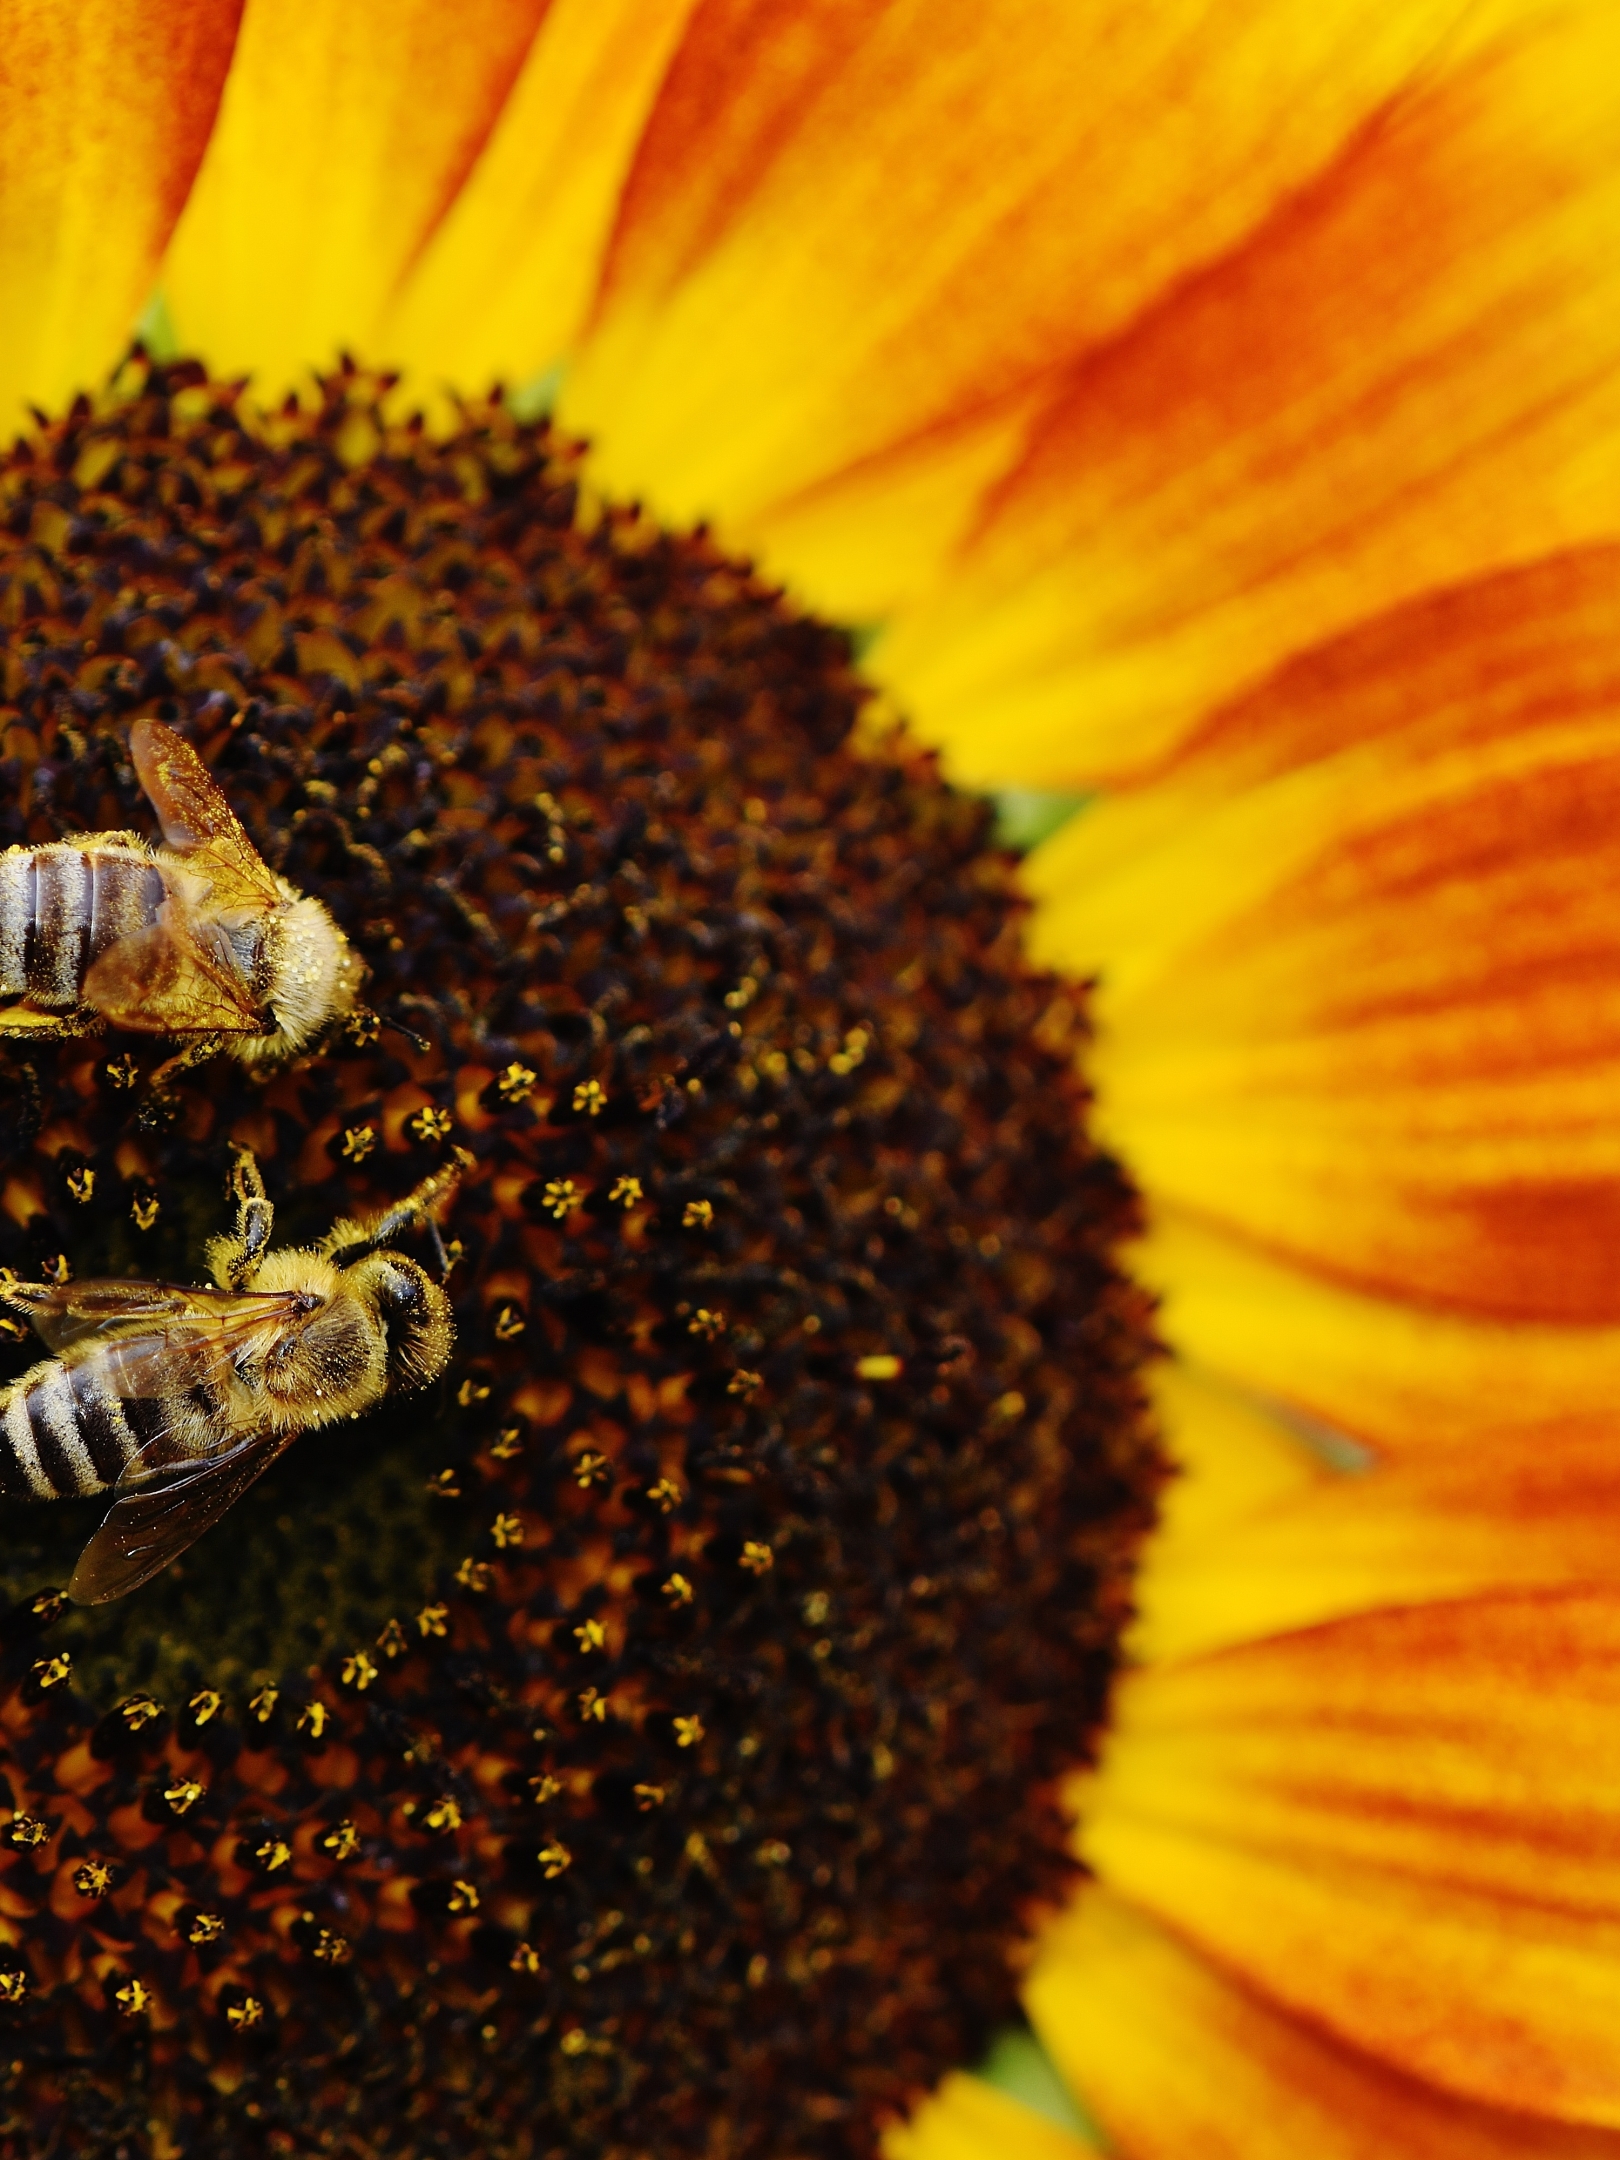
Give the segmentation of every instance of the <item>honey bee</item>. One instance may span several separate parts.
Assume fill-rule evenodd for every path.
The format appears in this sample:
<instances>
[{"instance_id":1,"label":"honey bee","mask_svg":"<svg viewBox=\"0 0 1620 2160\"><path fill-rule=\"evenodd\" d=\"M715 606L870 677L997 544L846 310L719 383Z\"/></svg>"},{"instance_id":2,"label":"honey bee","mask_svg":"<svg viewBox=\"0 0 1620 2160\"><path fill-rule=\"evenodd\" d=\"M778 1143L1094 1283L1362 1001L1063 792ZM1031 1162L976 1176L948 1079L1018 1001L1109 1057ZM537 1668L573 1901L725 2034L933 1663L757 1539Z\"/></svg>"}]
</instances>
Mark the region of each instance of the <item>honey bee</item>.
<instances>
[{"instance_id":1,"label":"honey bee","mask_svg":"<svg viewBox=\"0 0 1620 2160\"><path fill-rule=\"evenodd\" d=\"M454 1339L448 1297L420 1265L387 1248L408 1223L425 1223L443 1254L432 1209L452 1192L471 1159L464 1153L369 1223L340 1219L316 1246L268 1250L274 1215L253 1156L244 1148L232 1166L236 1227L207 1246L211 1287L112 1279L58 1285L12 1282L0 1295L26 1315L54 1354L0 1392L0 1495L31 1501L114 1490L114 1504L78 1559L66 1594L81 1605L112 1601L145 1584L214 1524L300 1434L358 1416L388 1394L424 1387L445 1369Z\"/></svg>"},{"instance_id":2,"label":"honey bee","mask_svg":"<svg viewBox=\"0 0 1620 2160\"><path fill-rule=\"evenodd\" d=\"M129 738L136 771L159 820L165 844L156 847L126 831L0 852L0 995L21 999L0 1009L0 1042L79 1036L107 1025L191 1040L153 1078L159 1089L179 1071L223 1051L250 1066L272 1065L304 1050L327 1026L354 1010L362 964L320 901L300 892L266 865L195 752L175 731L152 719L139 719Z\"/></svg>"}]
</instances>

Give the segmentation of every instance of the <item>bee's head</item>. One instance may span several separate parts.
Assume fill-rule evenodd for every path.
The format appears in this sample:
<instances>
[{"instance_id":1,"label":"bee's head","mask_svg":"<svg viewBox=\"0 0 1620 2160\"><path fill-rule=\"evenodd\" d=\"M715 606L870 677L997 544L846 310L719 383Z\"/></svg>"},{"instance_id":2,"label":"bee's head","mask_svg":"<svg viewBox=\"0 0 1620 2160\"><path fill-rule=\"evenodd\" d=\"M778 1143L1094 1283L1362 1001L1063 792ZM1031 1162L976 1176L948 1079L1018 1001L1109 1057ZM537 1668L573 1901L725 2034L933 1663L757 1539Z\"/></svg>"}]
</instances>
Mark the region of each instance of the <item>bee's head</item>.
<instances>
[{"instance_id":1,"label":"bee's head","mask_svg":"<svg viewBox=\"0 0 1620 2160\"><path fill-rule=\"evenodd\" d=\"M447 1293L416 1263L387 1250L367 1257L351 1273L362 1279L352 1285L372 1300L383 1328L386 1341L388 1391L419 1389L440 1375L449 1361L454 1333Z\"/></svg>"},{"instance_id":2,"label":"bee's head","mask_svg":"<svg viewBox=\"0 0 1620 2160\"><path fill-rule=\"evenodd\" d=\"M232 1038L232 1053L248 1065L276 1064L306 1048L327 1026L353 1011L365 973L364 964L319 899L302 895L281 880L285 903L268 917L263 933L261 990L269 1005L275 1027L264 1035Z\"/></svg>"}]
</instances>

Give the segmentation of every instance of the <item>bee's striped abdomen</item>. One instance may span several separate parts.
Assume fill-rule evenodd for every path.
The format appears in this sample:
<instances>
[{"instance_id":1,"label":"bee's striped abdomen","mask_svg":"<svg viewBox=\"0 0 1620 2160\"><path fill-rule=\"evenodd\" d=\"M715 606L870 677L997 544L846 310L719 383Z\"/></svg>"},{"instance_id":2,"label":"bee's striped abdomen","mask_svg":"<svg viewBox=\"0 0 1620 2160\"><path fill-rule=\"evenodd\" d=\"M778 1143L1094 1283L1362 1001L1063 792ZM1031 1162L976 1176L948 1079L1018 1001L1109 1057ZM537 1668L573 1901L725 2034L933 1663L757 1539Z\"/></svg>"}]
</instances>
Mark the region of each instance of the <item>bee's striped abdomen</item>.
<instances>
[{"instance_id":1,"label":"bee's striped abdomen","mask_svg":"<svg viewBox=\"0 0 1620 2160\"><path fill-rule=\"evenodd\" d=\"M139 846L100 839L89 849L66 841L37 848L17 847L0 854L0 995L26 995L45 1010L67 1010L78 1004L91 963L111 945L150 926L168 893L161 869Z\"/></svg>"},{"instance_id":2,"label":"bee's striped abdomen","mask_svg":"<svg viewBox=\"0 0 1620 2160\"><path fill-rule=\"evenodd\" d=\"M98 1373L100 1360L92 1354L70 1368L55 1358L31 1368L0 1396L0 1497L42 1500L95 1493L113 1484L140 1447L144 1434L136 1428L153 1422L163 1412L160 1400L126 1405L107 1390ZM134 1424L125 1409L136 1412Z\"/></svg>"},{"instance_id":3,"label":"bee's striped abdomen","mask_svg":"<svg viewBox=\"0 0 1620 2160\"><path fill-rule=\"evenodd\" d=\"M16 846L0 855L0 993L20 995L28 988L28 969L36 936L36 850Z\"/></svg>"}]
</instances>

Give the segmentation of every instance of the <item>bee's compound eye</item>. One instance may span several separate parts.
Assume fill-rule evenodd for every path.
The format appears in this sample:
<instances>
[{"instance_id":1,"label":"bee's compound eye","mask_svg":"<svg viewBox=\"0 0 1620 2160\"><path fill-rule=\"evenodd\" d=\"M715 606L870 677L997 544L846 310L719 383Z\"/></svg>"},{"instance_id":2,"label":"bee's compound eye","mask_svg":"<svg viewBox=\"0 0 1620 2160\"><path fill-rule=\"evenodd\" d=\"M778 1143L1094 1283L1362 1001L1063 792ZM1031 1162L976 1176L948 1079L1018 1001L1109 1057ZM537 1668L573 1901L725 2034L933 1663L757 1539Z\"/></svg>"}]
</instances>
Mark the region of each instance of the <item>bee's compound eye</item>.
<instances>
[{"instance_id":1,"label":"bee's compound eye","mask_svg":"<svg viewBox=\"0 0 1620 2160\"><path fill-rule=\"evenodd\" d=\"M389 1255L379 1259L373 1287L387 1341L390 1384L400 1387L421 1386L442 1371L449 1357L452 1335L446 1295L416 1263Z\"/></svg>"},{"instance_id":2,"label":"bee's compound eye","mask_svg":"<svg viewBox=\"0 0 1620 2160\"><path fill-rule=\"evenodd\" d=\"M378 1304L386 1325L397 1321L407 1325L424 1314L427 1307L427 1293L431 1287L422 1271L413 1264L397 1259L387 1259L378 1271L377 1294Z\"/></svg>"}]
</instances>

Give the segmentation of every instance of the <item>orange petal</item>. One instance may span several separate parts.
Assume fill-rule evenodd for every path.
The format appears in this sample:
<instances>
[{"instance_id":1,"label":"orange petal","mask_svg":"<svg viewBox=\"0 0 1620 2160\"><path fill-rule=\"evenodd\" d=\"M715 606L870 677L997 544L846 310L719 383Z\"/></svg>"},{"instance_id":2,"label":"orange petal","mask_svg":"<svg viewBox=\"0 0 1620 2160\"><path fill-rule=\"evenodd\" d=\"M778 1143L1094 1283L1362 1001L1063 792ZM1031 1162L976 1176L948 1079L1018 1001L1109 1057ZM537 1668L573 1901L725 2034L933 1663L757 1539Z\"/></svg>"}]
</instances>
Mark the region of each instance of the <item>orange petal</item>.
<instances>
[{"instance_id":1,"label":"orange petal","mask_svg":"<svg viewBox=\"0 0 1620 2160\"><path fill-rule=\"evenodd\" d=\"M1090 2160L1099 2149L1084 2137L1051 2121L978 2078L959 2072L950 2074L906 2122L887 2131L881 2143L885 2160Z\"/></svg>"},{"instance_id":2,"label":"orange petal","mask_svg":"<svg viewBox=\"0 0 1620 2160\"><path fill-rule=\"evenodd\" d=\"M1341 149L1434 52L1463 10L1452 0L1373 11L1353 0L1262 0L1214 18L1200 0L1170 0L1146 17L1120 0L1020 0L987 9L971 0L710 0L697 10L647 124L613 233L594 324L563 392L562 417L597 440L602 479L678 518L713 514L732 538L757 547L815 603L847 618L872 618L925 589L999 477L1015 465L1064 368L1133 321L1158 293L1232 248Z\"/></svg>"},{"instance_id":3,"label":"orange petal","mask_svg":"<svg viewBox=\"0 0 1620 2160\"><path fill-rule=\"evenodd\" d=\"M330 363L345 346L376 360L375 333L381 312L449 206L489 135L545 11L545 0L461 0L452 19L435 0L346 0L338 7L309 6L302 0L248 0L240 42L206 160L164 266L163 279L177 334L217 370L254 371L264 388L279 391L311 365Z\"/></svg>"},{"instance_id":4,"label":"orange petal","mask_svg":"<svg viewBox=\"0 0 1620 2160\"><path fill-rule=\"evenodd\" d=\"M1045 1938L1026 1993L1030 2012L1050 2052L1094 2105L1119 2160L1617 2160L1620 2139L1608 2131L1569 2127L1471 2106L1331 2043L1235 1984L1140 1914L1100 1891L1091 1891Z\"/></svg>"},{"instance_id":5,"label":"orange petal","mask_svg":"<svg viewBox=\"0 0 1620 2160\"><path fill-rule=\"evenodd\" d=\"M1167 782L1167 802L1098 807L1032 873L1046 900L1036 939L1043 957L1103 972L1096 1077L1104 1127L1150 1195L1372 1290L1508 1319L1592 1323L1620 1321L1620 914L1611 901L1620 867L1620 662L1612 603L1620 562L1612 552L1544 567L1388 623L1291 675L1292 741L1313 737L1320 751L1246 787L1226 788L1233 760L1202 759ZM1268 694L1251 707L1249 736L1260 741L1282 697ZM1213 764L1202 816L1192 807Z\"/></svg>"},{"instance_id":6,"label":"orange petal","mask_svg":"<svg viewBox=\"0 0 1620 2160\"><path fill-rule=\"evenodd\" d=\"M1135 1589L1139 1614L1129 1646L1145 1662L1182 1658L1378 1607L1465 1597L1492 1590L1607 1582L1614 1576L1615 1523L1620 1520L1620 1439L1613 1414L1522 1431L1475 1430L1462 1447L1436 1448L1350 1472L1331 1469L1271 1407L1178 1368L1163 1378L1159 1392L1167 1445L1184 1473L1166 1491L1161 1524L1147 1550Z\"/></svg>"},{"instance_id":7,"label":"orange petal","mask_svg":"<svg viewBox=\"0 0 1620 2160\"><path fill-rule=\"evenodd\" d=\"M1502 6L1474 11L1471 25L1259 221L1250 219L1219 258L1158 291L1105 341L1080 348L1054 381L1021 460L985 502L952 570L877 654L892 688L952 750L965 777L1064 786L1150 768L1221 698L1365 615L1420 593L1612 531L1620 470L1620 17L1601 0L1566 7Z\"/></svg>"},{"instance_id":8,"label":"orange petal","mask_svg":"<svg viewBox=\"0 0 1620 2160\"><path fill-rule=\"evenodd\" d=\"M1107 1760L1081 1793L1083 1853L1105 1882L1169 1923L1252 1988L1326 2032L1410 2074L1487 2104L1620 2127L1620 1846L1613 1810L1620 1774L1620 1593L1610 1590L1496 1598L1377 1613L1131 1677L1119 1691Z\"/></svg>"},{"instance_id":9,"label":"orange petal","mask_svg":"<svg viewBox=\"0 0 1620 2160\"><path fill-rule=\"evenodd\" d=\"M126 344L208 139L235 36L242 0L75 0L71 6L4 0L0 7L0 317L0 424L10 431L26 401L53 408L78 390L98 388Z\"/></svg>"}]
</instances>

